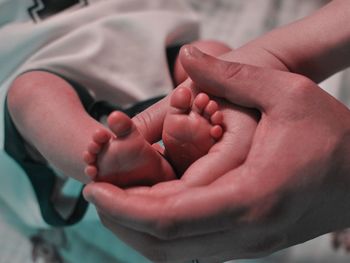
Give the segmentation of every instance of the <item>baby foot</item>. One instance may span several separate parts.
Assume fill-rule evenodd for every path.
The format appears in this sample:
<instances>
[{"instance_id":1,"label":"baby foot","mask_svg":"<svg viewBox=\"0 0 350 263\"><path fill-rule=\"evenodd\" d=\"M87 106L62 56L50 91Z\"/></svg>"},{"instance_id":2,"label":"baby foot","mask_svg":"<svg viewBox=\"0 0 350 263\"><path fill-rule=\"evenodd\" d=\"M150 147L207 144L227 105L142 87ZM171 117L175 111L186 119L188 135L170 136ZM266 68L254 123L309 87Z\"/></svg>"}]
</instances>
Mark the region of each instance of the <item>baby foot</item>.
<instances>
[{"instance_id":1,"label":"baby foot","mask_svg":"<svg viewBox=\"0 0 350 263\"><path fill-rule=\"evenodd\" d=\"M138 131L136 127L128 116L121 112L116 111L110 114L107 121L110 129L114 134L113 135L107 130L101 129L97 131L93 135L87 150L84 154L84 160L88 165L85 170L85 174L95 181L102 181L112 183L118 186L123 187L134 185L152 185L158 182L175 179L175 175L170 165L143 137Z\"/></svg>"},{"instance_id":2,"label":"baby foot","mask_svg":"<svg viewBox=\"0 0 350 263\"><path fill-rule=\"evenodd\" d=\"M87 165L84 171L87 176L92 180L96 180L97 174L98 174L97 163L97 156L101 151L104 145L107 144L112 137L111 133L105 129L100 128L94 134L93 133L92 140L89 144L87 149L83 154L83 158L85 162Z\"/></svg>"},{"instance_id":3,"label":"baby foot","mask_svg":"<svg viewBox=\"0 0 350 263\"><path fill-rule=\"evenodd\" d=\"M223 116L216 101L210 99L208 95L204 93L199 93L194 99L192 104L192 94L190 88L181 87L174 91L170 101L171 108L167 114L164 122L162 138L166 151L166 156L173 166L178 175L182 175L185 170L196 160L208 153L209 149L222 137L223 131L222 125L223 123Z\"/></svg>"}]
</instances>

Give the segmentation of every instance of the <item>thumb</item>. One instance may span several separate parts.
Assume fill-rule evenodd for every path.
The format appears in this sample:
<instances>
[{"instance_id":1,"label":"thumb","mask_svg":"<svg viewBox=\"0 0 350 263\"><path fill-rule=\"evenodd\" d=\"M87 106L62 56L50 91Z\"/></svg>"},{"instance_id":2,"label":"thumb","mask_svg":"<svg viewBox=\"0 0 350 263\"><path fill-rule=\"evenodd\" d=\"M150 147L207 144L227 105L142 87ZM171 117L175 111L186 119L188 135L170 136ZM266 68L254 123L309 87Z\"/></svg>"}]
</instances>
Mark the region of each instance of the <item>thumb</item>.
<instances>
[{"instance_id":1,"label":"thumb","mask_svg":"<svg viewBox=\"0 0 350 263\"><path fill-rule=\"evenodd\" d=\"M212 95L224 98L233 103L246 107L255 108L266 111L272 106L279 102L283 93L293 79L295 74L274 70L256 67L249 65L226 61L213 57L202 52L193 46L189 45L185 45L180 52L180 57L182 65L189 76L199 89Z\"/></svg>"},{"instance_id":2,"label":"thumb","mask_svg":"<svg viewBox=\"0 0 350 263\"><path fill-rule=\"evenodd\" d=\"M169 95L143 111L139 113L133 117L133 121L136 126L145 139L150 143L154 143L160 140L161 136L164 119L168 109L169 105Z\"/></svg>"}]
</instances>

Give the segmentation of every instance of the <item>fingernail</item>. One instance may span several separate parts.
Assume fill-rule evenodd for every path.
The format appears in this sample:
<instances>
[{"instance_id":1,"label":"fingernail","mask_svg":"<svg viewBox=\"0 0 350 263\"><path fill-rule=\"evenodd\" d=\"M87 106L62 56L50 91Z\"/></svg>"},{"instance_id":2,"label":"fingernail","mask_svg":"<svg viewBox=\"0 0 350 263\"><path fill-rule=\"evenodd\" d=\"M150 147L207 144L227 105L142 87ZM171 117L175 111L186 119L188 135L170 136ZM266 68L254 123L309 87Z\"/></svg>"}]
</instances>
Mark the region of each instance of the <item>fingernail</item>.
<instances>
[{"instance_id":1,"label":"fingernail","mask_svg":"<svg viewBox=\"0 0 350 263\"><path fill-rule=\"evenodd\" d=\"M204 55L204 53L199 50L199 49L192 45L187 45L185 49L186 55L192 56L194 58L198 59L203 57Z\"/></svg>"},{"instance_id":2,"label":"fingernail","mask_svg":"<svg viewBox=\"0 0 350 263\"><path fill-rule=\"evenodd\" d=\"M83 191L83 196L86 201L90 203L94 203L93 190L92 191L89 187L85 187Z\"/></svg>"}]
</instances>

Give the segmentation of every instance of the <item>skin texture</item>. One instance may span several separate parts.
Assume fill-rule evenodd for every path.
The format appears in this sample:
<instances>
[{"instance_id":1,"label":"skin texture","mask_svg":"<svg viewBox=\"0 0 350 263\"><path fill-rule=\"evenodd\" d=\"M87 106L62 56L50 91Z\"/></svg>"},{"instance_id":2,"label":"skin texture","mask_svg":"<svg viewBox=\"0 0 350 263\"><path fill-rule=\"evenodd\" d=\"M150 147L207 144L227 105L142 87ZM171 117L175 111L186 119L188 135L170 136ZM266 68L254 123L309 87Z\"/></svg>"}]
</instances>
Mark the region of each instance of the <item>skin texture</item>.
<instances>
[{"instance_id":1,"label":"skin texture","mask_svg":"<svg viewBox=\"0 0 350 263\"><path fill-rule=\"evenodd\" d=\"M121 112L115 111L108 118L108 124L110 131L106 129L100 129L93 135L93 139L90 143L88 149L85 153L84 158L88 165L85 170L86 175L90 176L92 180L112 183L121 187L127 187L136 183L143 185L152 185L160 181L166 181L176 179L175 173L169 163L151 145L146 142L135 126L130 118L125 114ZM97 158L98 160L98 167L104 171L97 172Z\"/></svg>"},{"instance_id":2,"label":"skin texture","mask_svg":"<svg viewBox=\"0 0 350 263\"><path fill-rule=\"evenodd\" d=\"M350 225L350 191L349 168L350 140L350 113L348 109L318 87L314 82L300 75L255 67L242 64L221 61L203 54L194 48L188 47L182 51L182 62L191 79L203 90L211 94L215 92L216 96L224 97L231 102L246 107L259 109L262 115L246 160L237 168L219 177L208 185L188 185L185 180L159 184L151 188L142 188L125 191L106 184L92 184L85 189L85 196L97 206L103 223L119 236L155 262L179 262L196 258L203 262L214 262L236 258L261 256L307 240L327 232ZM246 79L247 75L254 77Z\"/></svg>"},{"instance_id":3,"label":"skin texture","mask_svg":"<svg viewBox=\"0 0 350 263\"><path fill-rule=\"evenodd\" d=\"M167 158L176 170L177 174L181 176L189 168L192 163L208 153L208 152L223 135L223 114L219 109L219 105L215 101L210 99L208 95L204 93L200 93L192 100L192 92L190 88L180 87L174 92L171 98L170 105L173 106L169 109L164 121L162 137L165 148L165 154Z\"/></svg>"},{"instance_id":4,"label":"skin texture","mask_svg":"<svg viewBox=\"0 0 350 263\"><path fill-rule=\"evenodd\" d=\"M167 157L162 156L156 149L157 144L153 147L144 139L128 116L121 112L112 112L108 118L108 124L110 131L106 129L99 129L94 135L84 155L84 159L88 165L85 170L86 175L95 181L109 182L120 187L128 187L134 185L152 185L159 182L173 180L180 176L194 161L205 155L222 136L222 127L223 121L222 114L217 103L209 98L207 94L201 93L192 99L192 91L188 88L179 88L173 92L169 109L163 127L163 142L166 150L161 150ZM168 161L172 162L172 168Z\"/></svg>"},{"instance_id":5,"label":"skin texture","mask_svg":"<svg viewBox=\"0 0 350 263\"><path fill-rule=\"evenodd\" d=\"M95 202L105 225L147 256L157 261L168 262L199 257L214 262L227 258L242 257L254 257L307 239L334 228L346 226L348 206L343 200L348 200L348 189L344 174L349 171L342 155L348 153L347 115L342 105L326 96L311 82L300 76L278 74L274 71L260 75L261 70L244 66L247 70L237 71L245 74L220 96L227 97L231 91L247 81L249 75L260 77L259 87L264 83L264 91L253 95L262 97L257 102L242 90L232 98L227 98L242 106L258 108L263 117L259 123L265 123L261 132L270 136L265 138L276 140L275 151L260 137L254 136L252 147L246 145L242 151L233 151L230 161L235 160L244 167L232 171L234 179L223 185L200 174L189 173L182 180L157 185L152 188L136 188L124 191L106 184L91 184L85 191L86 198ZM309 18L271 33L227 55L226 59L236 58L236 61L293 71L304 74L318 82L346 65L344 60L348 58L349 28L343 26L348 24L349 1L333 1L324 9ZM310 123L314 125L312 138L307 131L307 122L301 122L298 133L289 139L277 132L281 125L273 126L283 121L276 108L272 111L265 105L271 97L282 100L287 105L305 110L311 105L323 105L321 113L310 111ZM159 135L169 97L133 120L147 141L154 141ZM205 69L188 63L186 71L195 69L216 81L228 79L235 80L237 66L224 66L213 72L207 72L209 65L204 63ZM37 109L27 100L22 101L30 111L20 111L21 102L12 100L13 114L25 119L27 114ZM81 144L72 146L72 158L83 150L94 132L88 129L86 138L80 134ZM51 131L63 131L59 128L67 122L60 122L53 129L44 130L41 137L34 132L30 142L40 144L41 138L52 135ZM283 117L299 119L302 114L292 108L281 112ZM328 149L317 149L318 155L313 159L314 150L307 148L327 141ZM287 98L274 91L282 87L289 87L293 92L287 92ZM319 165L321 177L316 176L309 164L314 162ZM303 199L309 192L312 196L310 203L301 205L296 200ZM81 174L82 160L73 163L72 169ZM20 124L18 120L16 125L26 132L34 122ZM21 85L36 89L27 80L22 79ZM51 115L44 111L36 116L48 115L47 121L52 124ZM334 137L324 138L330 129L334 129ZM329 194L330 200L321 196L320 189ZM295 152L305 154L303 160L297 159ZM207 166L208 170L218 169L217 163ZM256 183L264 188L267 192L252 187ZM272 152L278 155L253 155L254 152L263 154ZM243 166L249 159L255 166ZM340 217L338 203L344 208ZM328 41L320 41L318 32ZM64 139L77 138L64 130L69 137ZM200 85L200 77L192 72ZM327 131L319 134L317 127ZM243 176L244 172L258 176ZM331 172L337 175L331 178L327 175ZM288 152L289 148L294 149L294 155ZM140 199L145 203L131 203ZM310 45L301 45L306 39ZM285 162L276 162L276 156ZM283 134L291 135L288 129ZM335 193L335 184L340 190ZM277 163L277 169L270 168ZM44 152L45 147L37 146ZM278 176L279 172L288 177ZM310 223L314 232L310 233ZM291 103L292 99L301 101ZM152 205L140 207L146 203ZM335 11L337 19L333 19ZM43 96L43 104L47 97ZM305 23L312 26L304 27ZM192 177L191 183L186 182ZM296 139L296 145L291 138ZM329 214L335 215L330 219Z\"/></svg>"},{"instance_id":6,"label":"skin texture","mask_svg":"<svg viewBox=\"0 0 350 263\"><path fill-rule=\"evenodd\" d=\"M30 151L42 162L49 162L63 173L78 180L83 183L87 183L91 181L91 177L85 175L84 171L86 167L86 160L91 161L91 156L82 158L82 153L91 146L91 142L97 131L106 130L104 126L88 115L73 87L63 79L51 73L39 71L31 71L18 76L11 86L8 93L8 105L10 114L19 132L25 140ZM230 50L229 46L213 41L193 43L211 54L216 55L223 54L218 52L222 52ZM166 176L160 177L157 181L153 175L153 183L174 178L170 175L169 168L164 162L160 161L162 167L167 171ZM135 181L128 182L124 179L122 185L140 184L143 179L139 177L134 177ZM143 136L143 126L139 129ZM134 122L138 126L141 122ZM181 81L175 78L176 83ZM149 141L147 135L145 140ZM114 133L109 130L110 134Z\"/></svg>"},{"instance_id":7,"label":"skin texture","mask_svg":"<svg viewBox=\"0 0 350 263\"><path fill-rule=\"evenodd\" d=\"M127 187L141 185L152 185L159 182L171 180L181 177L186 169L195 161L206 154L221 138L223 133L223 115L217 102L204 93L194 92L189 86L189 81L182 86L175 90L170 96L170 100L163 123L161 123L163 141L165 149L161 148L157 143L151 145L139 132L137 128L127 116L120 112L113 112L108 118L109 129L98 129L93 135L87 149L83 154L83 158L86 163L85 174L92 180L112 183L120 187ZM192 44L211 54L218 55L231 50L227 45L216 41L199 41ZM179 82L186 76L178 59L175 63L174 81ZM233 130L236 125L229 125L226 134L226 140L233 141L237 140ZM248 125L238 124L247 129L247 134L255 128L256 123L253 124L249 115ZM234 163L224 165L226 172L233 167ZM235 109L228 114L235 115ZM226 107L223 102L221 106Z\"/></svg>"},{"instance_id":8,"label":"skin texture","mask_svg":"<svg viewBox=\"0 0 350 263\"><path fill-rule=\"evenodd\" d=\"M245 107L258 109L262 116L249 147L239 155L233 148L232 155L223 156L221 160L241 161L239 167L213 180L207 180L208 174L188 171L179 181L159 184L151 188L136 188L125 191L105 184L91 184L85 188L85 197L95 204L104 225L146 256L156 262L182 262L186 260L197 258L202 262L217 262L234 258L258 257L307 240L327 232L349 226L349 158L349 110L322 90L311 80L320 81L348 65L350 37L349 27L343 28L349 21L350 1L333 1L324 8L309 17L270 33L222 57L226 60L230 60L283 70L289 70L306 75L309 79L300 75L216 60L200 54L198 59L186 48L181 54L181 61L186 71L197 87L210 94L223 97L231 102ZM166 98L135 118L142 134L150 141L159 137L159 130L170 98ZM218 168L217 163L204 166L207 170Z\"/></svg>"},{"instance_id":9,"label":"skin texture","mask_svg":"<svg viewBox=\"0 0 350 263\"><path fill-rule=\"evenodd\" d=\"M78 96L72 87L64 80L50 73L37 71L33 71L21 75L15 80L10 89L8 95L8 101L9 111L14 122L19 132L32 148L37 151L48 161L66 174L82 182L86 183L91 180L83 174L85 164L80 154L86 149L94 132L104 126L96 121L86 113L82 105Z\"/></svg>"}]
</instances>

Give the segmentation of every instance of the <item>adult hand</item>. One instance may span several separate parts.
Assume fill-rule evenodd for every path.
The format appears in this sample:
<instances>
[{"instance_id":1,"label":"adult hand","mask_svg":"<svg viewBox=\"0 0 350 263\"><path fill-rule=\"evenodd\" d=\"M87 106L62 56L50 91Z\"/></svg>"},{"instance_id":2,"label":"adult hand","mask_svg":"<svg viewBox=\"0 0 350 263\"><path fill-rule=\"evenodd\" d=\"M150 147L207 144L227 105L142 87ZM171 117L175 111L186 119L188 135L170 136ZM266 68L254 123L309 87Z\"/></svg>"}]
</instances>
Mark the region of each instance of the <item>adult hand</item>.
<instances>
[{"instance_id":1,"label":"adult hand","mask_svg":"<svg viewBox=\"0 0 350 263\"><path fill-rule=\"evenodd\" d=\"M350 111L308 79L299 75L218 60L187 46L181 50L182 65L197 86L204 91L244 107L258 109L262 114L247 158L239 167L223 175L207 185L187 185L183 179L159 184L151 188L140 188L123 190L111 185L100 183L94 183L87 186L84 191L85 197L96 205L103 223L118 236L152 260L160 262L181 262L192 259L197 259L201 262L217 262L235 258L258 257L307 240L336 229L350 226ZM196 173L188 176L201 176Z\"/></svg>"}]
</instances>

